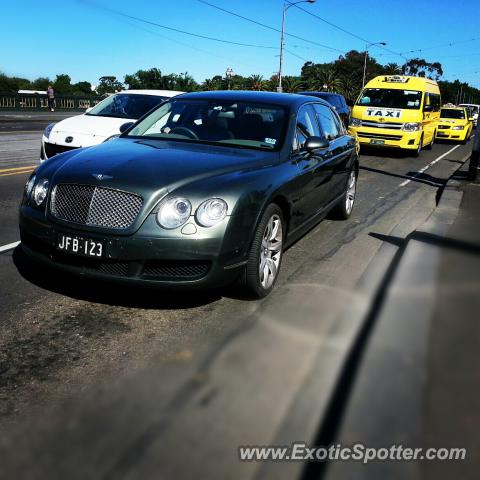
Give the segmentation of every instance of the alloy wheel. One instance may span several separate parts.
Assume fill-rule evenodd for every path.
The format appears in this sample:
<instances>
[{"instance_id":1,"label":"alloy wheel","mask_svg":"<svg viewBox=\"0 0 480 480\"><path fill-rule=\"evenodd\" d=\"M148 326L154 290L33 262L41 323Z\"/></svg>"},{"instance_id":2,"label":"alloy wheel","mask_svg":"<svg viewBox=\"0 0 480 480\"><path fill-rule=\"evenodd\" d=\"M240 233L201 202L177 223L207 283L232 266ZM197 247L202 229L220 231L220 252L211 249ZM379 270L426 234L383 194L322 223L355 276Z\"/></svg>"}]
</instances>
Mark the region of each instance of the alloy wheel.
<instances>
[{"instance_id":1,"label":"alloy wheel","mask_svg":"<svg viewBox=\"0 0 480 480\"><path fill-rule=\"evenodd\" d=\"M351 211L352 211L355 199L356 191L356 174L354 169L350 172L350 176L348 182L347 190L346 195L346 203L345 208L347 215L350 215Z\"/></svg>"},{"instance_id":2,"label":"alloy wheel","mask_svg":"<svg viewBox=\"0 0 480 480\"><path fill-rule=\"evenodd\" d=\"M278 214L273 214L268 221L264 231L260 250L259 273L260 283L264 289L269 289L273 284L277 275L280 263L282 253L283 239L282 221Z\"/></svg>"}]
</instances>

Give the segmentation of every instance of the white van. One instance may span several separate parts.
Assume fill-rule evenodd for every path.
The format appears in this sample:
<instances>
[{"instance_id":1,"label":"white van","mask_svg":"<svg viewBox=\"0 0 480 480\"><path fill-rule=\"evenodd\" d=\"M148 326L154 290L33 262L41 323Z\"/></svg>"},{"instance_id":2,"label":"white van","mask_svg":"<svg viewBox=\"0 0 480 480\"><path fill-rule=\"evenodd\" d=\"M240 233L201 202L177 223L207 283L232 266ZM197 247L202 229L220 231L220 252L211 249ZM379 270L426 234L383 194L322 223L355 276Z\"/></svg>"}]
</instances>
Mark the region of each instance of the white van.
<instances>
[{"instance_id":1,"label":"white van","mask_svg":"<svg viewBox=\"0 0 480 480\"><path fill-rule=\"evenodd\" d=\"M460 104L459 107L464 107L468 109L471 116L473 118L474 126L477 126L480 109L480 105L476 104Z\"/></svg>"}]
</instances>

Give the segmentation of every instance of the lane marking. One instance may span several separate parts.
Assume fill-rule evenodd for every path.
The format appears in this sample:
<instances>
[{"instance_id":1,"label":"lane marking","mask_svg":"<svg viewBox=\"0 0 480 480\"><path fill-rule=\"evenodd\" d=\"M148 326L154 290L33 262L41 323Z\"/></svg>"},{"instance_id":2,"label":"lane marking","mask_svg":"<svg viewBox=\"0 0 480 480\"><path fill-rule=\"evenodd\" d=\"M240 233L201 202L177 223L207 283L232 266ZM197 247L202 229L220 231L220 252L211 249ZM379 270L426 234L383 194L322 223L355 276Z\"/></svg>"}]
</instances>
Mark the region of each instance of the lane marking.
<instances>
[{"instance_id":1,"label":"lane marking","mask_svg":"<svg viewBox=\"0 0 480 480\"><path fill-rule=\"evenodd\" d=\"M28 169L26 168L32 169L36 167L36 165L28 165L20 167L15 167L3 169L0 169L0 173L15 171L22 170Z\"/></svg>"},{"instance_id":2,"label":"lane marking","mask_svg":"<svg viewBox=\"0 0 480 480\"><path fill-rule=\"evenodd\" d=\"M20 243L20 241L19 241L8 244L4 245L5 246L0 246L0 253L3 253L7 251L15 249Z\"/></svg>"},{"instance_id":3,"label":"lane marking","mask_svg":"<svg viewBox=\"0 0 480 480\"><path fill-rule=\"evenodd\" d=\"M411 182L417 177L431 167L451 153L462 145L460 144L455 146L425 166L413 175L410 179L406 180L399 185L399 187L403 187L407 185Z\"/></svg>"},{"instance_id":4,"label":"lane marking","mask_svg":"<svg viewBox=\"0 0 480 480\"><path fill-rule=\"evenodd\" d=\"M27 174L34 171L34 169L28 169L30 170L25 170L17 172L6 173L4 174L0 174L0 177L11 176L16 175Z\"/></svg>"},{"instance_id":5,"label":"lane marking","mask_svg":"<svg viewBox=\"0 0 480 480\"><path fill-rule=\"evenodd\" d=\"M7 135L8 134L14 135L15 134L31 134L35 133L35 134L44 132L42 131L44 130L37 130L25 131L17 130L5 131L1 130L0 133L1 134Z\"/></svg>"}]
</instances>

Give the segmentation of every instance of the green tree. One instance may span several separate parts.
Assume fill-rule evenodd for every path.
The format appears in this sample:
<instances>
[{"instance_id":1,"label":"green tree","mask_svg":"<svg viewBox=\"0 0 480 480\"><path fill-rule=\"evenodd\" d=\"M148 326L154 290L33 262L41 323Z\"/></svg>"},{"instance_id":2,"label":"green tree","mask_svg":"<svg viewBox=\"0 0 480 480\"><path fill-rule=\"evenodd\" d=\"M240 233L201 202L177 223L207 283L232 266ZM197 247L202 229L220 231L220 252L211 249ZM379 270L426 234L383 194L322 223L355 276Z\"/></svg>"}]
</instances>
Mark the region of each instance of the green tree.
<instances>
[{"instance_id":1,"label":"green tree","mask_svg":"<svg viewBox=\"0 0 480 480\"><path fill-rule=\"evenodd\" d=\"M96 92L100 95L104 95L110 93L114 93L123 89L123 84L117 80L116 76L103 76L99 78L99 84L96 89Z\"/></svg>"},{"instance_id":2,"label":"green tree","mask_svg":"<svg viewBox=\"0 0 480 480\"><path fill-rule=\"evenodd\" d=\"M53 82L47 77L40 77L31 82L31 85L32 89L42 91L46 91L48 87Z\"/></svg>"},{"instance_id":3,"label":"green tree","mask_svg":"<svg viewBox=\"0 0 480 480\"><path fill-rule=\"evenodd\" d=\"M92 86L90 82L85 81L81 81L72 85L73 94L76 95L90 95L93 93L92 90Z\"/></svg>"},{"instance_id":4,"label":"green tree","mask_svg":"<svg viewBox=\"0 0 480 480\"><path fill-rule=\"evenodd\" d=\"M304 84L301 79L300 77L290 76L286 76L282 78L282 88L283 92L288 93L294 93L302 90L304 86Z\"/></svg>"},{"instance_id":5,"label":"green tree","mask_svg":"<svg viewBox=\"0 0 480 480\"><path fill-rule=\"evenodd\" d=\"M53 85L54 90L57 94L66 95L72 94L73 90L71 83L71 79L69 75L65 74L61 74L57 75L54 81L52 87Z\"/></svg>"},{"instance_id":6,"label":"green tree","mask_svg":"<svg viewBox=\"0 0 480 480\"><path fill-rule=\"evenodd\" d=\"M247 82L248 88L251 90L260 91L265 89L265 83L263 77L264 76L254 74L249 77L248 76Z\"/></svg>"},{"instance_id":7,"label":"green tree","mask_svg":"<svg viewBox=\"0 0 480 480\"><path fill-rule=\"evenodd\" d=\"M414 58L407 61L403 67L403 73L407 75L423 77L427 77L437 81L443 74L443 70L442 65L438 62L434 62L430 63L423 59L418 58Z\"/></svg>"}]
</instances>

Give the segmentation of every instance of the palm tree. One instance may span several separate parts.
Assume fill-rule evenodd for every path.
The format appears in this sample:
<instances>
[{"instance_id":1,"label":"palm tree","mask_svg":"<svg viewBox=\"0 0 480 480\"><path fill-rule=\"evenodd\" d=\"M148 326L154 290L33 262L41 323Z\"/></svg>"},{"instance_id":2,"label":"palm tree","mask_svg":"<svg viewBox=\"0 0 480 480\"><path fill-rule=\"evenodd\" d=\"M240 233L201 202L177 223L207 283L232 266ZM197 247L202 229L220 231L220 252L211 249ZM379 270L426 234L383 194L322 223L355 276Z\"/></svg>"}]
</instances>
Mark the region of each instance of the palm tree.
<instances>
[{"instance_id":1,"label":"palm tree","mask_svg":"<svg viewBox=\"0 0 480 480\"><path fill-rule=\"evenodd\" d=\"M282 90L286 93L294 93L298 91L303 89L304 85L304 83L297 77L287 76L282 78Z\"/></svg>"},{"instance_id":2,"label":"palm tree","mask_svg":"<svg viewBox=\"0 0 480 480\"><path fill-rule=\"evenodd\" d=\"M327 67L320 72L315 80L314 79L313 85L314 89L322 90L330 92L338 91L342 86L342 82L336 71L332 67Z\"/></svg>"},{"instance_id":3,"label":"palm tree","mask_svg":"<svg viewBox=\"0 0 480 480\"><path fill-rule=\"evenodd\" d=\"M384 68L385 74L390 75L402 74L402 67L399 65L395 63L389 63L384 66Z\"/></svg>"},{"instance_id":4,"label":"palm tree","mask_svg":"<svg viewBox=\"0 0 480 480\"><path fill-rule=\"evenodd\" d=\"M254 90L259 91L264 90L265 84L264 79L263 81L263 76L254 74L252 74L249 78L247 83L250 90Z\"/></svg>"}]
</instances>

